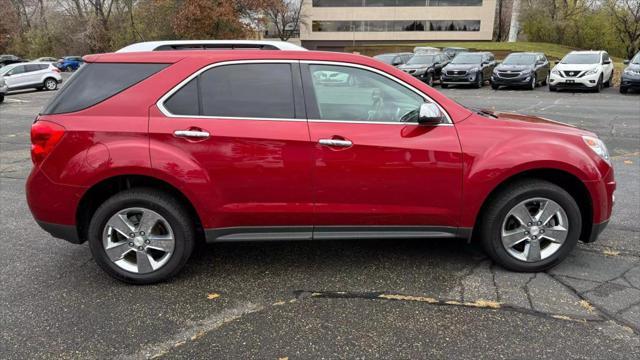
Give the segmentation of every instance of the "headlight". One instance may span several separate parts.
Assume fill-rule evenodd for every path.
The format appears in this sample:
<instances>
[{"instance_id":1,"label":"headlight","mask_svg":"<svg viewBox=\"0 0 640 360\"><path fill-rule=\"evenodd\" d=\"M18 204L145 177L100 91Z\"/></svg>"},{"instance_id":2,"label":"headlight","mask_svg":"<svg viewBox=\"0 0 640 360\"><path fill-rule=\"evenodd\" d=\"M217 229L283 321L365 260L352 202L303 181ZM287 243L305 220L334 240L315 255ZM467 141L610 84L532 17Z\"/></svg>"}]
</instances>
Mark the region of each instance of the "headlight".
<instances>
[{"instance_id":1,"label":"headlight","mask_svg":"<svg viewBox=\"0 0 640 360\"><path fill-rule=\"evenodd\" d=\"M594 151L598 155L603 159L609 163L609 154L606 146L603 141L595 137L587 136L582 136L583 139L586 145Z\"/></svg>"},{"instance_id":2,"label":"headlight","mask_svg":"<svg viewBox=\"0 0 640 360\"><path fill-rule=\"evenodd\" d=\"M468 71L470 72L478 72L480 69L476 67L477 68L473 68Z\"/></svg>"},{"instance_id":3,"label":"headlight","mask_svg":"<svg viewBox=\"0 0 640 360\"><path fill-rule=\"evenodd\" d=\"M594 68L592 69L591 69L584 74L587 75L593 75L597 74L599 70L597 69L599 68Z\"/></svg>"},{"instance_id":4,"label":"headlight","mask_svg":"<svg viewBox=\"0 0 640 360\"><path fill-rule=\"evenodd\" d=\"M630 69L625 69L624 72L624 74L635 76L633 75L640 75L640 70Z\"/></svg>"},{"instance_id":5,"label":"headlight","mask_svg":"<svg viewBox=\"0 0 640 360\"><path fill-rule=\"evenodd\" d=\"M555 68L553 68L551 72L553 75L560 75L560 72Z\"/></svg>"}]
</instances>

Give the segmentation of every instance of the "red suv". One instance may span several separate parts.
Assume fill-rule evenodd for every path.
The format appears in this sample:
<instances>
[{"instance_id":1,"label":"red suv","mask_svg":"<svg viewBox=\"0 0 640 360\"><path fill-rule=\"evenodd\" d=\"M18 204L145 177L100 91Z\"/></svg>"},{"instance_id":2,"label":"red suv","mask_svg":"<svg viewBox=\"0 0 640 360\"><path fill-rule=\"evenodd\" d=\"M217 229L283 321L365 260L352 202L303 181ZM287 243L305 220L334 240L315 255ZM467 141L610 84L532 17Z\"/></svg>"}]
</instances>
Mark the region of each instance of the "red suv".
<instances>
[{"instance_id":1,"label":"red suv","mask_svg":"<svg viewBox=\"0 0 640 360\"><path fill-rule=\"evenodd\" d=\"M540 271L559 263L579 241L593 242L610 219L616 185L606 146L593 133L543 118L469 110L400 70L363 56L325 52L251 51L176 51L90 55L84 65L46 107L31 126L33 168L27 184L28 204L39 225L54 236L75 243L89 242L95 261L114 278L133 283L152 283L169 278L183 267L198 240L216 241L445 238L477 238L495 261L514 271Z\"/></svg>"}]
</instances>

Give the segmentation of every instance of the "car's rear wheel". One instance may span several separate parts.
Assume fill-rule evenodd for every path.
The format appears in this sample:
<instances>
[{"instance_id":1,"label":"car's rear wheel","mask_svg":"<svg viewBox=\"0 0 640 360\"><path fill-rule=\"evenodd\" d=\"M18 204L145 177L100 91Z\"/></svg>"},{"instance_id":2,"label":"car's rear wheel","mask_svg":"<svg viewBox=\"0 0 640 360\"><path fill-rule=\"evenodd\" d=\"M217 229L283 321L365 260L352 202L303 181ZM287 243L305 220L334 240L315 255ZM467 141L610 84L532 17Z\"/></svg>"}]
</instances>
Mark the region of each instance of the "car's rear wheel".
<instances>
[{"instance_id":1,"label":"car's rear wheel","mask_svg":"<svg viewBox=\"0 0 640 360\"><path fill-rule=\"evenodd\" d=\"M621 86L619 90L621 94L626 94L628 92L628 88L623 86Z\"/></svg>"},{"instance_id":2,"label":"car's rear wheel","mask_svg":"<svg viewBox=\"0 0 640 360\"><path fill-rule=\"evenodd\" d=\"M58 82L53 78L46 78L43 84L44 88L45 89L50 91L55 90L56 90L58 86Z\"/></svg>"},{"instance_id":3,"label":"car's rear wheel","mask_svg":"<svg viewBox=\"0 0 640 360\"><path fill-rule=\"evenodd\" d=\"M4 96L5 98L4 94L0 94L0 102L1 104L4 100Z\"/></svg>"},{"instance_id":4,"label":"car's rear wheel","mask_svg":"<svg viewBox=\"0 0 640 360\"><path fill-rule=\"evenodd\" d=\"M543 81L542 84L542 86L547 86L549 82L549 77L551 76L547 75Z\"/></svg>"},{"instance_id":5,"label":"car's rear wheel","mask_svg":"<svg viewBox=\"0 0 640 360\"><path fill-rule=\"evenodd\" d=\"M91 251L97 264L111 276L121 281L137 284L150 284L166 280L178 273L185 264L191 254L195 240L193 221L179 199L159 191L143 188L126 190L115 195L104 202L95 212L91 220L88 231L88 239Z\"/></svg>"},{"instance_id":6,"label":"car's rear wheel","mask_svg":"<svg viewBox=\"0 0 640 360\"><path fill-rule=\"evenodd\" d=\"M486 208L480 218L479 233L484 249L492 259L504 267L513 271L534 272L551 268L563 260L577 244L582 225L580 209L571 195L555 184L540 180L530 180L516 183L497 194Z\"/></svg>"}]
</instances>

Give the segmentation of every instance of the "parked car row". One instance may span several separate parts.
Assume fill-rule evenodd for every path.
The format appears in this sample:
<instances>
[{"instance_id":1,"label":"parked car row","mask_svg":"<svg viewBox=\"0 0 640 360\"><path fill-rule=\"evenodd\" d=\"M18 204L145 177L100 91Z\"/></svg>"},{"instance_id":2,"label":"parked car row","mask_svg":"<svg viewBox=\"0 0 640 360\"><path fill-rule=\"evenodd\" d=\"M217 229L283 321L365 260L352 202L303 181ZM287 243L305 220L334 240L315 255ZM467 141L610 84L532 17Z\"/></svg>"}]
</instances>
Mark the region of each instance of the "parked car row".
<instances>
[{"instance_id":1,"label":"parked car row","mask_svg":"<svg viewBox=\"0 0 640 360\"><path fill-rule=\"evenodd\" d=\"M495 91L503 87L524 87L532 90L539 86L547 86L551 92L563 89L582 89L600 92L603 88L611 86L614 78L614 64L607 51L574 51L568 54L553 67L544 53L534 52L519 52L510 54L500 63L491 52L471 52L463 48L446 48L442 50L430 47L416 47L413 53L398 53L380 54L373 58L394 66L418 78L431 86L438 82L445 88L456 85L471 85L479 89L489 82ZM624 61L628 66L623 72L620 88L620 93L626 93L632 89L640 89L640 55L636 55L631 61Z\"/></svg>"},{"instance_id":2,"label":"parked car row","mask_svg":"<svg viewBox=\"0 0 640 360\"><path fill-rule=\"evenodd\" d=\"M54 64L54 66L63 71L74 71L78 69L84 62L81 56L66 56L59 59L52 57L41 57L34 60L29 60L21 58L17 56L8 54L3 54L5 55L0 55L0 68L10 64L31 62L42 63L49 63Z\"/></svg>"},{"instance_id":3,"label":"parked car row","mask_svg":"<svg viewBox=\"0 0 640 360\"><path fill-rule=\"evenodd\" d=\"M41 90L56 90L58 86L62 81L60 70L51 63L41 62L27 62L11 64L0 68L0 102L4 101L4 95L8 91L35 88Z\"/></svg>"}]
</instances>

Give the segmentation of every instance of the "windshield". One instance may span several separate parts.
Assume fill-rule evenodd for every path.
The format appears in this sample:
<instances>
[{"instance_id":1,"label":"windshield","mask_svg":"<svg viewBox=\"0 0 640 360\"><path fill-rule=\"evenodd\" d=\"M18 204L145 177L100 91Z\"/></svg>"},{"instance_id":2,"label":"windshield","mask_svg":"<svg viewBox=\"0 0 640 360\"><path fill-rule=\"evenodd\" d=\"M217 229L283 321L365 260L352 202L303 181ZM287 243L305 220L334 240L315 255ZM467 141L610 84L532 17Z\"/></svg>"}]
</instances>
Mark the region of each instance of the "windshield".
<instances>
[{"instance_id":1,"label":"windshield","mask_svg":"<svg viewBox=\"0 0 640 360\"><path fill-rule=\"evenodd\" d=\"M374 57L376 59L387 64L391 64L396 55L379 55Z\"/></svg>"},{"instance_id":2,"label":"windshield","mask_svg":"<svg viewBox=\"0 0 640 360\"><path fill-rule=\"evenodd\" d=\"M478 64L482 62L482 55L476 54L458 54L453 60L451 63L454 64Z\"/></svg>"},{"instance_id":3,"label":"windshield","mask_svg":"<svg viewBox=\"0 0 640 360\"><path fill-rule=\"evenodd\" d=\"M566 64L595 64L600 63L600 54L569 54L563 59L561 63Z\"/></svg>"},{"instance_id":4,"label":"windshield","mask_svg":"<svg viewBox=\"0 0 640 360\"><path fill-rule=\"evenodd\" d=\"M636 64L640 65L640 53L638 53L631 62L632 64Z\"/></svg>"},{"instance_id":5,"label":"windshield","mask_svg":"<svg viewBox=\"0 0 640 360\"><path fill-rule=\"evenodd\" d=\"M503 62L504 65L530 65L535 63L536 57L535 55L527 54L512 54L507 57Z\"/></svg>"},{"instance_id":6,"label":"windshield","mask_svg":"<svg viewBox=\"0 0 640 360\"><path fill-rule=\"evenodd\" d=\"M431 55L417 55L413 57L407 62L408 65L419 64L430 64L434 63L435 56Z\"/></svg>"}]
</instances>

